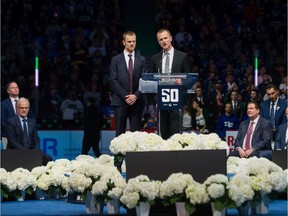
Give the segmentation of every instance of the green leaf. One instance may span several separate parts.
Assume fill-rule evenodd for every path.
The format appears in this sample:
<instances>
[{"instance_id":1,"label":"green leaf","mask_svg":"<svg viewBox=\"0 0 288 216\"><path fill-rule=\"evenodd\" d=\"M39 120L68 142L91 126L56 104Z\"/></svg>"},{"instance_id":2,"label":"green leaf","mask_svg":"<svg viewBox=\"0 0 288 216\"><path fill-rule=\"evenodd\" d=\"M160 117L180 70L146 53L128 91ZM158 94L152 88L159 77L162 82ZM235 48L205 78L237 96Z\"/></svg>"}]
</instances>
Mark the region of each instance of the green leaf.
<instances>
[{"instance_id":1,"label":"green leaf","mask_svg":"<svg viewBox=\"0 0 288 216\"><path fill-rule=\"evenodd\" d=\"M196 206L190 203L185 203L185 207L189 214L190 215L192 215L196 210Z\"/></svg>"}]
</instances>

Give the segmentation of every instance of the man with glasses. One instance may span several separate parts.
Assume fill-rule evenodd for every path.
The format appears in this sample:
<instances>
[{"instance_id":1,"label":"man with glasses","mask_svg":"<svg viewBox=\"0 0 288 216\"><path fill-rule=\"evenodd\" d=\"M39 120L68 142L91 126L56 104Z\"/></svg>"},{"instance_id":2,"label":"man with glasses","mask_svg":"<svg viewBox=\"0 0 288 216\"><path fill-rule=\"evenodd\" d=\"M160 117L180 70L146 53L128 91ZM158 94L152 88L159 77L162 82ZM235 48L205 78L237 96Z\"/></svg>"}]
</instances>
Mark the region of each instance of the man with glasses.
<instances>
[{"instance_id":1,"label":"man with glasses","mask_svg":"<svg viewBox=\"0 0 288 216\"><path fill-rule=\"evenodd\" d=\"M39 149L40 143L40 139L38 135L36 120L28 117L29 110L30 106L28 99L22 97L18 99L16 103L16 107L17 115L8 119L6 125L5 130L8 142L7 145L7 149ZM43 158L43 165L45 165L52 160L51 156L42 152Z\"/></svg>"}]
</instances>

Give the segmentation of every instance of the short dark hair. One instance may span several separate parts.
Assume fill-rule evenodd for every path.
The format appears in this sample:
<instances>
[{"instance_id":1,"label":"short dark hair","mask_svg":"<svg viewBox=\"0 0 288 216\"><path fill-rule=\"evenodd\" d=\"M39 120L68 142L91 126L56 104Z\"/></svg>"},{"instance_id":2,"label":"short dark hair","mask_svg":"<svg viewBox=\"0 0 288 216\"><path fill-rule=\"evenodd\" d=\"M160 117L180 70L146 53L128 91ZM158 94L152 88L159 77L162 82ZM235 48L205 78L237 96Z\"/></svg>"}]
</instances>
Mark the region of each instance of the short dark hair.
<instances>
[{"instance_id":1,"label":"short dark hair","mask_svg":"<svg viewBox=\"0 0 288 216\"><path fill-rule=\"evenodd\" d=\"M123 39L124 41L127 35L131 36L136 35L135 32L131 31L127 31L123 33Z\"/></svg>"},{"instance_id":2,"label":"short dark hair","mask_svg":"<svg viewBox=\"0 0 288 216\"><path fill-rule=\"evenodd\" d=\"M256 109L260 110L260 106L259 102L255 101L249 101L247 104L247 108L249 104L254 104Z\"/></svg>"},{"instance_id":3,"label":"short dark hair","mask_svg":"<svg viewBox=\"0 0 288 216\"><path fill-rule=\"evenodd\" d=\"M272 89L275 89L277 92L278 89L276 85L274 84L270 84L266 86L266 90L274 88Z\"/></svg>"},{"instance_id":4,"label":"short dark hair","mask_svg":"<svg viewBox=\"0 0 288 216\"><path fill-rule=\"evenodd\" d=\"M16 83L18 85L16 81L11 81L7 83L6 85L6 89L7 91L9 87L12 83Z\"/></svg>"}]
</instances>

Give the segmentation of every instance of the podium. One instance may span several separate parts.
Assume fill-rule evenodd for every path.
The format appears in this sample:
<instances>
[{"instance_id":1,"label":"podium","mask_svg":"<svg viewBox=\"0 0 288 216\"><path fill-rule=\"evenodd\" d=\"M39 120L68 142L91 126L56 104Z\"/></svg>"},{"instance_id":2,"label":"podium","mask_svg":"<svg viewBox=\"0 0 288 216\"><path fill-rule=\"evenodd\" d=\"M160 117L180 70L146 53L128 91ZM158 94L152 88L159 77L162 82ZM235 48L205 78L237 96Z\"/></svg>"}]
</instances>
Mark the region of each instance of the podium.
<instances>
[{"instance_id":1,"label":"podium","mask_svg":"<svg viewBox=\"0 0 288 216\"><path fill-rule=\"evenodd\" d=\"M141 78L139 82L139 90L143 93L156 93L157 95L158 123L158 134L160 134L160 110L179 110L179 125L183 126L182 125L182 119L183 97L183 93L194 93L193 88L194 84L197 82L199 74L195 73L144 73ZM181 85L174 84L176 79L180 79L179 78L183 81ZM180 133L182 133L182 127L180 127Z\"/></svg>"}]
</instances>

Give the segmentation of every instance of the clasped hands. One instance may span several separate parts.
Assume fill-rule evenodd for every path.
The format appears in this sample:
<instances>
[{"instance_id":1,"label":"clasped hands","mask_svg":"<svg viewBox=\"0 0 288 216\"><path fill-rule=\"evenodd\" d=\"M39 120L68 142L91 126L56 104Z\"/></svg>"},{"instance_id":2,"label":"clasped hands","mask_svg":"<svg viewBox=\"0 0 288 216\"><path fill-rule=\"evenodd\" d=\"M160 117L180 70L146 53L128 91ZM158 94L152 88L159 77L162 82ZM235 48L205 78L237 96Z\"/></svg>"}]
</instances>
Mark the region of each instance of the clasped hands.
<instances>
[{"instance_id":1,"label":"clasped hands","mask_svg":"<svg viewBox=\"0 0 288 216\"><path fill-rule=\"evenodd\" d=\"M238 151L241 158L245 158L249 157L250 153L251 155L253 151L253 149L251 148L247 150L241 149L243 148L238 148Z\"/></svg>"},{"instance_id":2,"label":"clasped hands","mask_svg":"<svg viewBox=\"0 0 288 216\"><path fill-rule=\"evenodd\" d=\"M134 105L137 99L136 95L132 94L128 94L130 95L126 95L125 98L125 102L129 105Z\"/></svg>"}]
</instances>

